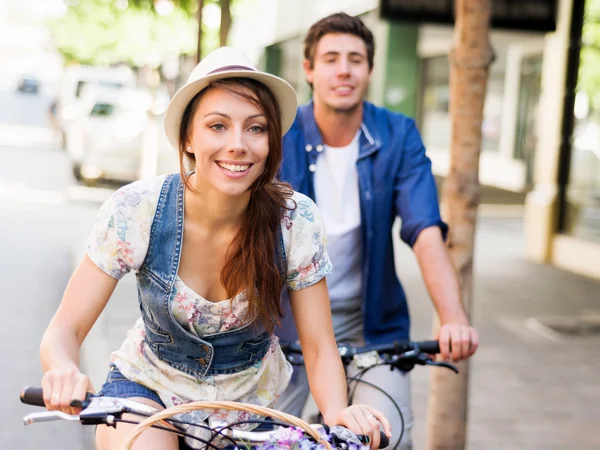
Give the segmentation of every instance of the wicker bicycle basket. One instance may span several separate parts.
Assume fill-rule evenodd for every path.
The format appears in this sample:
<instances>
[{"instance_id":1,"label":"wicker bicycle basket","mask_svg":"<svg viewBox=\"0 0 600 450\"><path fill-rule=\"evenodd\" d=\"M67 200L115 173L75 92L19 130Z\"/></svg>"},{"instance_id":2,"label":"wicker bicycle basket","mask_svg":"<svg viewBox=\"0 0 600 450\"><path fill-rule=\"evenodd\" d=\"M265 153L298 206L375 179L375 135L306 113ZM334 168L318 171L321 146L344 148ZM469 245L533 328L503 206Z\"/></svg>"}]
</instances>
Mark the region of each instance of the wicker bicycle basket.
<instances>
[{"instance_id":1,"label":"wicker bicycle basket","mask_svg":"<svg viewBox=\"0 0 600 450\"><path fill-rule=\"evenodd\" d=\"M230 410L245 411L250 413L272 418L284 422L301 429L308 435L324 446L327 450L331 450L331 445L326 440L322 439L318 432L311 427L308 423L292 415L268 408L235 402L223 401L217 401L213 402L193 402L168 408L157 413L147 418L138 424L128 437L122 449L127 450L131 449L136 439L147 429L156 424L179 414L193 411L206 409L215 410L219 409L224 410Z\"/></svg>"}]
</instances>

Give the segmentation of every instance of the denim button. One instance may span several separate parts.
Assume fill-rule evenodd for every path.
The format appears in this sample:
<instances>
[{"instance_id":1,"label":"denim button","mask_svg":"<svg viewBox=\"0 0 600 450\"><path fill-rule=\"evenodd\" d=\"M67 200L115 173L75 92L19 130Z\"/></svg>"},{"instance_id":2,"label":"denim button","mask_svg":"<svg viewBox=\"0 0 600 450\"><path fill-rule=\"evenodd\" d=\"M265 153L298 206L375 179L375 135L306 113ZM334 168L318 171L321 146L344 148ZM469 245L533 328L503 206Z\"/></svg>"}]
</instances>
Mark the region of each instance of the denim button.
<instances>
[{"instance_id":1,"label":"denim button","mask_svg":"<svg viewBox=\"0 0 600 450\"><path fill-rule=\"evenodd\" d=\"M309 171L314 173L316 170L316 164L310 164L309 167Z\"/></svg>"},{"instance_id":2,"label":"denim button","mask_svg":"<svg viewBox=\"0 0 600 450\"><path fill-rule=\"evenodd\" d=\"M206 360L203 358L198 358L198 362L203 366L206 365Z\"/></svg>"},{"instance_id":3,"label":"denim button","mask_svg":"<svg viewBox=\"0 0 600 450\"><path fill-rule=\"evenodd\" d=\"M311 152L313 148L312 145L308 144L309 145L306 145L305 149L307 152Z\"/></svg>"},{"instance_id":4,"label":"denim button","mask_svg":"<svg viewBox=\"0 0 600 450\"><path fill-rule=\"evenodd\" d=\"M316 151L320 153L320 151L321 153L324 149L323 145L320 144L316 146Z\"/></svg>"}]
</instances>

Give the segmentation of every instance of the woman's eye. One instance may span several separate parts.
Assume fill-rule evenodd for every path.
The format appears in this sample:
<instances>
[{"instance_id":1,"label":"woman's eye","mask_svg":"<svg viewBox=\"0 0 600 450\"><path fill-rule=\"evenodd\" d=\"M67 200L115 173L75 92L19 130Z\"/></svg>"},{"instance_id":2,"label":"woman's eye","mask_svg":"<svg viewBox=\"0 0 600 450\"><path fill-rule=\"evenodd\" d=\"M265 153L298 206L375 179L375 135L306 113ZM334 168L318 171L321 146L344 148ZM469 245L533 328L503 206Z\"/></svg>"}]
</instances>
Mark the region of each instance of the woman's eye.
<instances>
[{"instance_id":1,"label":"woman's eye","mask_svg":"<svg viewBox=\"0 0 600 450\"><path fill-rule=\"evenodd\" d=\"M261 133L264 131L264 127L256 125L249 128L251 132L256 134Z\"/></svg>"},{"instance_id":2,"label":"woman's eye","mask_svg":"<svg viewBox=\"0 0 600 450\"><path fill-rule=\"evenodd\" d=\"M216 131L221 131L225 129L224 125L222 124L214 124L210 126L210 128Z\"/></svg>"}]
</instances>

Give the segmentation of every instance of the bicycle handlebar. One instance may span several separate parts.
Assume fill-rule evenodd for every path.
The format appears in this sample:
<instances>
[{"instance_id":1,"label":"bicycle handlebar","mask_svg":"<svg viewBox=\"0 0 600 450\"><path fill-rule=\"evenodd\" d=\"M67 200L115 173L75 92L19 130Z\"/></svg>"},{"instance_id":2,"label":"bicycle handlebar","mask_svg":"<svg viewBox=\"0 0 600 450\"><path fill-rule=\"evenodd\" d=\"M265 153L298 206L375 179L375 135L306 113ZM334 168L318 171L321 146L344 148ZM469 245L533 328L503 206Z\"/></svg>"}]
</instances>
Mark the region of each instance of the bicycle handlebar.
<instances>
[{"instance_id":1,"label":"bicycle handlebar","mask_svg":"<svg viewBox=\"0 0 600 450\"><path fill-rule=\"evenodd\" d=\"M37 422L57 420L80 421L85 424L98 424L115 425L114 418L110 418L110 414L121 413L126 411L146 415L159 411L149 406L125 399L113 399L109 397L98 397L88 392L84 401L72 401L71 406L94 409L87 414L83 411L80 416L70 415L57 411L29 414L24 420L26 424ZM338 443L353 442L358 439L363 446L366 441L366 436L358 436L341 426L329 427L325 425L310 425L317 428L321 427L327 434L331 434ZM20 399L22 403L34 406L45 407L43 396L43 389L39 387L24 387L20 394ZM269 432L255 432L234 430L231 437L237 440L255 442L264 442ZM381 430L379 448L386 448L389 444L389 439Z\"/></svg>"},{"instance_id":2,"label":"bicycle handlebar","mask_svg":"<svg viewBox=\"0 0 600 450\"><path fill-rule=\"evenodd\" d=\"M338 352L343 363L346 367L354 360L359 360L358 366L364 368L382 364L387 364L404 371L410 371L416 365L425 365L445 367L458 374L458 369L453 364L443 361L436 361L430 358L429 355L440 354L440 348L439 341L428 340L426 341L395 341L390 343L370 345L359 347L343 344L338 344ZM302 349L299 344L280 341L280 346L290 363L297 365L303 365Z\"/></svg>"},{"instance_id":3,"label":"bicycle handlebar","mask_svg":"<svg viewBox=\"0 0 600 450\"><path fill-rule=\"evenodd\" d=\"M440 353L439 341L433 340L425 341L395 341L390 343L370 345L359 347L343 344L338 345L338 350L341 357L351 358L355 355L357 355L371 352L401 354L414 350L431 355ZM299 344L291 343L280 341L280 345L284 353L290 353L301 354L302 350Z\"/></svg>"}]
</instances>

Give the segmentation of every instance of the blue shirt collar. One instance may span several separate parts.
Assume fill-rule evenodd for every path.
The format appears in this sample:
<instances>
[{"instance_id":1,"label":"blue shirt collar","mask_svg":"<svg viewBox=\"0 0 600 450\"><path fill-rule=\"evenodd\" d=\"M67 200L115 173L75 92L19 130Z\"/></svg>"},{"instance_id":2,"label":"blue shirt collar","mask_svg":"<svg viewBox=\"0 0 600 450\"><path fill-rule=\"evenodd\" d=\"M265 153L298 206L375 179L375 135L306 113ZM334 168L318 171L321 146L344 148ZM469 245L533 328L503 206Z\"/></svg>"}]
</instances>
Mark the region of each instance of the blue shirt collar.
<instances>
[{"instance_id":1,"label":"blue shirt collar","mask_svg":"<svg viewBox=\"0 0 600 450\"><path fill-rule=\"evenodd\" d=\"M302 126L306 151L320 153L324 147L322 136L314 118L313 102L312 100L307 104L300 106L298 113ZM359 159L369 155L381 148L381 141L377 132L377 127L371 114L369 114L369 104L363 101L363 120L361 124L361 129Z\"/></svg>"}]
</instances>

